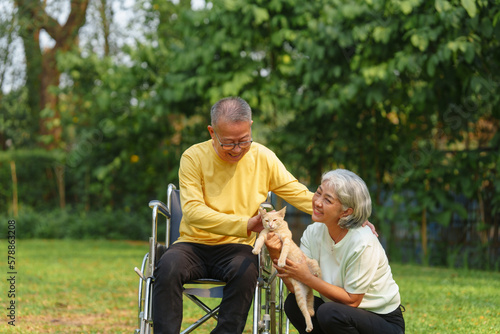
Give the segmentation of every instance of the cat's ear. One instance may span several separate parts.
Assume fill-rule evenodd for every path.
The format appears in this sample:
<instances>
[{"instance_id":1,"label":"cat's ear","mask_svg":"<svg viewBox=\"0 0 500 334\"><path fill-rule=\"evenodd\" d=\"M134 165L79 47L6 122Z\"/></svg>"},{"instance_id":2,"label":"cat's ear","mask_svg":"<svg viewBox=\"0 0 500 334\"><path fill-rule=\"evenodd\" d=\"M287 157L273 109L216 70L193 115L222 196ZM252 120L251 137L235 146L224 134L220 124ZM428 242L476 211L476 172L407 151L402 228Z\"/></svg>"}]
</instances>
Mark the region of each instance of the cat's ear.
<instances>
[{"instance_id":1,"label":"cat's ear","mask_svg":"<svg viewBox=\"0 0 500 334\"><path fill-rule=\"evenodd\" d=\"M284 207L279 211L278 212L281 217L284 218L286 211L286 206Z\"/></svg>"}]
</instances>

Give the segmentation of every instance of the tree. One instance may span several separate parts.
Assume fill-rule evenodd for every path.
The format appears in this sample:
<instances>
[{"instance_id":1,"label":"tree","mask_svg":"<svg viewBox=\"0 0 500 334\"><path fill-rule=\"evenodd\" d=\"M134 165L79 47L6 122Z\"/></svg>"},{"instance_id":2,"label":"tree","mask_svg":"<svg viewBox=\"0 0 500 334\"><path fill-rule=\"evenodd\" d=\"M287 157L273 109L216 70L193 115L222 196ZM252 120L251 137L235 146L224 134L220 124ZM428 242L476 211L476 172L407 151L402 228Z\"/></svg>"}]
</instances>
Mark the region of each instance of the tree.
<instances>
[{"instance_id":1,"label":"tree","mask_svg":"<svg viewBox=\"0 0 500 334\"><path fill-rule=\"evenodd\" d=\"M39 133L42 137L43 145L48 148L54 148L60 145L62 130L61 118L57 103L57 95L50 91L50 87L59 87L60 73L57 67L56 56L58 52L66 52L78 45L78 31L85 22L85 15L89 0L72 0L69 15L64 25L59 24L58 20L50 16L45 9L46 3L39 1L15 0L21 37L24 45L27 71L26 83L28 88L28 98L33 120L38 122ZM42 50L40 44L40 30L46 31L55 42L54 47L48 47Z\"/></svg>"},{"instance_id":2,"label":"tree","mask_svg":"<svg viewBox=\"0 0 500 334\"><path fill-rule=\"evenodd\" d=\"M499 6L484 2L416 2L356 1L347 2L325 1L320 4L306 4L302 6L319 6L314 9L297 5L293 16L298 23L302 17L308 23L297 26L297 36L288 42L295 50L294 69L288 82L293 84L297 100L295 118L282 129L285 135L277 138L283 150L303 152L297 161L316 181L322 170L338 166L350 168L357 172L370 184L375 185L375 203L382 206L387 199L383 194L411 192L417 203L415 215L411 218L421 222L424 250L427 220L431 217L445 226L450 222L452 212L465 213L452 194L466 193L469 199L478 198L475 192L498 177L494 155L487 153L498 150L498 123L499 117L498 96L492 93L500 81L498 63L490 60L498 58ZM480 134L486 126L490 136Z\"/></svg>"},{"instance_id":3,"label":"tree","mask_svg":"<svg viewBox=\"0 0 500 334\"><path fill-rule=\"evenodd\" d=\"M147 30L137 44L118 49L112 33L91 33L96 39L109 41L109 51L98 53L88 46L58 54L56 61L66 81L51 93L58 96L58 106L67 152L65 162L73 200L86 203L86 208L140 207L148 196L161 195L166 183L176 181L178 160L183 150L192 144L206 139L210 105L222 97L235 94L246 99L254 109L254 140L263 142L274 150L292 172L312 187L317 185L323 172L333 168L348 168L361 175L373 191L374 223L393 241L397 226L420 229L422 249L432 249L425 240L427 227L444 226L467 211L457 197L479 205L479 217L471 234L487 246L498 239L500 196L498 157L500 108L497 90L500 80L499 64L500 8L497 3L480 1L374 1L214 0L194 10L188 1L139 1L146 18L140 24ZM21 92L3 99L2 104L17 112L23 108L13 103ZM93 2L104 16L112 15L110 1ZM104 31L111 25L98 15ZM43 117L53 116L50 106L44 110ZM119 51L125 55L123 63L114 57Z\"/></svg>"}]
</instances>

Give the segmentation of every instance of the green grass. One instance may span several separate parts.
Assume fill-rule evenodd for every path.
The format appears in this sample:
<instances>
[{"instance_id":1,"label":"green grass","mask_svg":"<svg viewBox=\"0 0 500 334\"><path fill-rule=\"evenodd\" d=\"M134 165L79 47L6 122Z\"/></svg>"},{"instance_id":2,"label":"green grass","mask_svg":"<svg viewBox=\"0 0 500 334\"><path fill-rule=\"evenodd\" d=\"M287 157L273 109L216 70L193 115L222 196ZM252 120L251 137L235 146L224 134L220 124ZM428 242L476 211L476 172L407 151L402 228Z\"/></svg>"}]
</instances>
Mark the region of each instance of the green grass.
<instances>
[{"instance_id":1,"label":"green grass","mask_svg":"<svg viewBox=\"0 0 500 334\"><path fill-rule=\"evenodd\" d=\"M393 274L395 279L400 287L402 302L406 309L404 315L407 329L406 333L439 333L443 334L452 333L500 333L500 273L468 270L458 270L438 268L431 268L409 265L398 265L392 264Z\"/></svg>"},{"instance_id":2,"label":"green grass","mask_svg":"<svg viewBox=\"0 0 500 334\"><path fill-rule=\"evenodd\" d=\"M16 246L16 327L8 326L6 317L8 302L7 265L5 256L2 264L3 274L0 281L0 306L2 310L0 333L133 333L137 323L137 291L138 279L133 270L134 266L139 266L148 247L146 243L119 241L23 240L18 240ZM406 308L405 317L408 333L500 333L500 272L468 271L392 264L394 276L400 287L403 303ZM190 301L185 301L185 319L189 320L199 315ZM215 323L211 319L199 333L208 333ZM7 254L7 244L4 238L0 244L3 253ZM250 316L245 333L250 333Z\"/></svg>"},{"instance_id":3,"label":"green grass","mask_svg":"<svg viewBox=\"0 0 500 334\"><path fill-rule=\"evenodd\" d=\"M137 280L133 268L138 262L147 245L122 242L99 241L41 240L29 240L27 241L17 241L16 264L17 268L16 293L17 318L15 328L7 324L7 319L1 324L0 332L15 333L131 333L135 322ZM1 292L3 305L7 303L4 292L7 288L2 278ZM2 250L5 244L2 240Z\"/></svg>"}]
</instances>

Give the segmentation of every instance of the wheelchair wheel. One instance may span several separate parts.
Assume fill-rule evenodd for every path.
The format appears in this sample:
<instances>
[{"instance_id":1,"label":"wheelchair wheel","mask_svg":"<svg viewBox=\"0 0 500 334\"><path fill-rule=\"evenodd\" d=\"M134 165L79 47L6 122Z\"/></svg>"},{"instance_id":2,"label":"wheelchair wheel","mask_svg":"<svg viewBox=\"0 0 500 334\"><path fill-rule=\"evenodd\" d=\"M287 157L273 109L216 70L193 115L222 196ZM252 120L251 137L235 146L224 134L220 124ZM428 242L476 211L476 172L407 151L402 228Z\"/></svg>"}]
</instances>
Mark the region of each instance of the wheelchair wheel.
<instances>
[{"instance_id":1,"label":"wheelchair wheel","mask_svg":"<svg viewBox=\"0 0 500 334\"><path fill-rule=\"evenodd\" d=\"M144 257L142 263L139 276L142 276L139 278L138 295L138 326L139 328L135 330L135 334L150 334L152 331L152 316L151 312L152 294L152 277L149 254L148 252Z\"/></svg>"},{"instance_id":2,"label":"wheelchair wheel","mask_svg":"<svg viewBox=\"0 0 500 334\"><path fill-rule=\"evenodd\" d=\"M285 318L283 306L283 296L284 290L282 281L276 276L277 272L273 267L272 262L265 246L260 255L260 265L258 283L259 291L253 301L258 306L254 306L254 323L254 328L253 333L266 334L280 334L284 333L283 324L283 319Z\"/></svg>"}]
</instances>

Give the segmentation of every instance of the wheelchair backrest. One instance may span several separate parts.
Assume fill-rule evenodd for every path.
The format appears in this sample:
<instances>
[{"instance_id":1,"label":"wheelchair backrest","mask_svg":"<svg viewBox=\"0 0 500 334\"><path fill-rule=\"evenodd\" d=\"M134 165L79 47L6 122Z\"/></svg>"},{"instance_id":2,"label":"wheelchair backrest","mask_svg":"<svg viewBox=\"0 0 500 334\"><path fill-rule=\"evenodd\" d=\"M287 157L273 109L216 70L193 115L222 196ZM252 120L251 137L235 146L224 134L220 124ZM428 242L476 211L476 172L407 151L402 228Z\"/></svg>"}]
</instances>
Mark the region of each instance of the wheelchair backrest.
<instances>
[{"instance_id":1,"label":"wheelchair backrest","mask_svg":"<svg viewBox=\"0 0 500 334\"><path fill-rule=\"evenodd\" d=\"M168 233L166 241L167 246L174 242L178 239L180 235L179 230L180 224L182 217L182 211L180 201L180 191L173 186L171 188L169 185L169 192L168 196L169 196L168 202L169 210L171 215L170 222L170 232L168 240Z\"/></svg>"}]
</instances>

